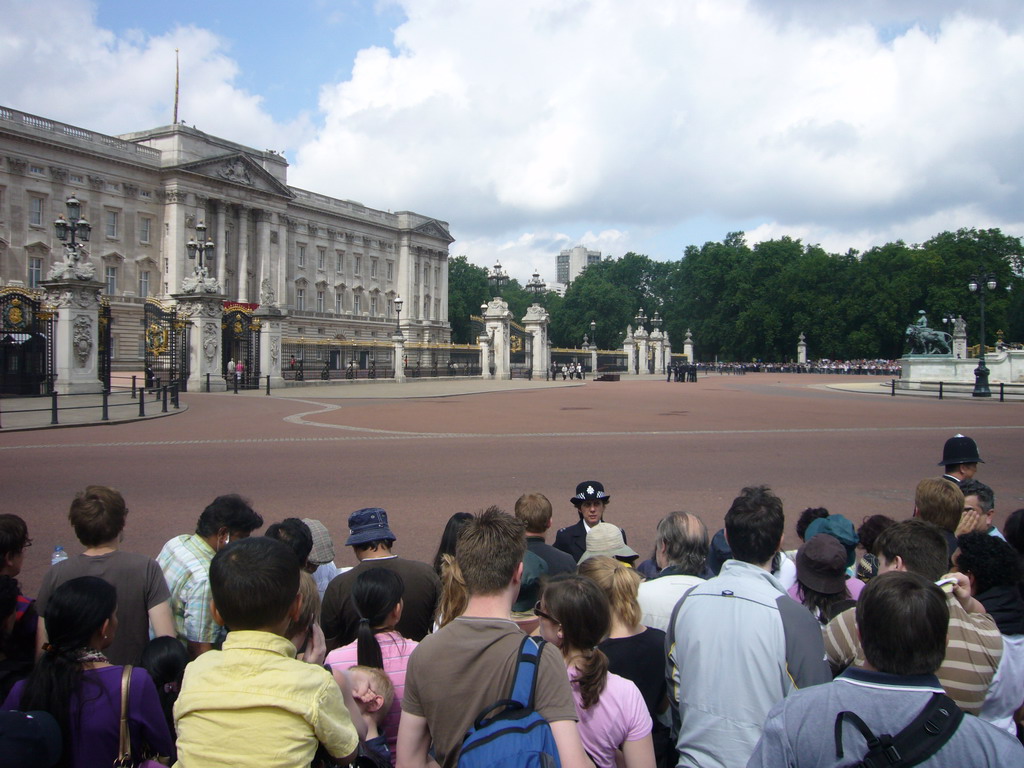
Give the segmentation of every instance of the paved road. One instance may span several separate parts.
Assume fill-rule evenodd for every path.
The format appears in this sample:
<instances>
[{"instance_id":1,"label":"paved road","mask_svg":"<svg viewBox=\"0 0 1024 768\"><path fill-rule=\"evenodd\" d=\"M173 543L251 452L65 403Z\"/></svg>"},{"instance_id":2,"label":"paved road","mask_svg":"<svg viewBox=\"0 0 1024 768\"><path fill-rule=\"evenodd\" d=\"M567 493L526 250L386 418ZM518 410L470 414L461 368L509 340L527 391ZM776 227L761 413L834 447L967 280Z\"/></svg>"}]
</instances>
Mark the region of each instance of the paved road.
<instances>
[{"instance_id":1,"label":"paved road","mask_svg":"<svg viewBox=\"0 0 1024 768\"><path fill-rule=\"evenodd\" d=\"M388 384L282 390L273 395L183 394L186 411L168 418L110 426L0 434L0 477L5 509L27 517L35 543L22 576L29 595L36 589L55 543L77 549L65 515L74 492L90 483L110 484L123 491L130 509L124 547L154 555L169 536L192 530L201 508L217 494L236 491L248 496L269 523L291 515L321 518L335 534L341 565L353 560L342 547L348 512L363 506L380 505L391 512L400 554L429 560L449 515L494 504L510 510L520 493L540 490L554 502L557 527L576 520L568 499L580 479L601 479L612 496L607 518L627 528L632 545L645 554L651 549L656 521L669 510L698 511L714 529L742 485L768 483L784 498L790 530L801 509L820 505L858 520L875 511L901 518L910 515L914 485L923 477L936 475L943 440L960 430L976 437L986 462L978 476L996 489L1000 519L1024 503L1020 455L1024 440L1024 408L1018 403L883 396L882 382L858 377L752 374L703 378L696 384L667 383L658 379L565 384L464 382L435 392L433 382L417 382L403 388ZM833 389L844 382L857 392Z\"/></svg>"}]
</instances>

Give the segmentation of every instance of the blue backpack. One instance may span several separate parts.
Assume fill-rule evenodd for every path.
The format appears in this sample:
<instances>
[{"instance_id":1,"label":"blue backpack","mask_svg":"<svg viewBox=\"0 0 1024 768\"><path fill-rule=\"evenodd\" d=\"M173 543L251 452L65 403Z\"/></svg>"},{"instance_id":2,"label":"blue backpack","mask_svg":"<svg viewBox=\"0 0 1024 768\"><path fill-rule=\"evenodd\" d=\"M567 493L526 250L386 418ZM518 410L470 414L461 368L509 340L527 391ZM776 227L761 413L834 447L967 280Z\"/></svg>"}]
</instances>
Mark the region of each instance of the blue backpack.
<instances>
[{"instance_id":1,"label":"blue backpack","mask_svg":"<svg viewBox=\"0 0 1024 768\"><path fill-rule=\"evenodd\" d=\"M519 651L514 682L509 698L499 700L479 714L464 738L458 764L459 768L561 768L556 744L549 723L534 710L534 697L538 668L543 640L540 645L527 635L523 640Z\"/></svg>"}]
</instances>

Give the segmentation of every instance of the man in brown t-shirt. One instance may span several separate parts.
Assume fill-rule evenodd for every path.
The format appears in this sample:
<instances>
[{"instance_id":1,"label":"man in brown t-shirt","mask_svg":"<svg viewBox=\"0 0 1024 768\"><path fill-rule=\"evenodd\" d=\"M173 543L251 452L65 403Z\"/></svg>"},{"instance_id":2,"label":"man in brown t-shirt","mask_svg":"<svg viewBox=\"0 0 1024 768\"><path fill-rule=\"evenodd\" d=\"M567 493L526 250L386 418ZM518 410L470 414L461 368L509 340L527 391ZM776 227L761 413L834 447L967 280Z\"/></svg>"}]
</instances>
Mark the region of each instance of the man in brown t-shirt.
<instances>
[{"instance_id":1,"label":"man in brown t-shirt","mask_svg":"<svg viewBox=\"0 0 1024 768\"><path fill-rule=\"evenodd\" d=\"M425 638L413 652L408 665L397 748L397 768L420 768L428 764L428 751L432 744L437 762L444 768L456 766L465 734L480 712L509 694L523 634L509 616L522 579L522 560L526 548L524 524L493 506L468 522L460 534L455 553L469 596L466 612L435 633ZM566 768L593 766L584 750L576 726L577 715L565 667L557 648L546 645L542 650L535 690L535 710L549 722L559 753L561 764Z\"/></svg>"}]
</instances>

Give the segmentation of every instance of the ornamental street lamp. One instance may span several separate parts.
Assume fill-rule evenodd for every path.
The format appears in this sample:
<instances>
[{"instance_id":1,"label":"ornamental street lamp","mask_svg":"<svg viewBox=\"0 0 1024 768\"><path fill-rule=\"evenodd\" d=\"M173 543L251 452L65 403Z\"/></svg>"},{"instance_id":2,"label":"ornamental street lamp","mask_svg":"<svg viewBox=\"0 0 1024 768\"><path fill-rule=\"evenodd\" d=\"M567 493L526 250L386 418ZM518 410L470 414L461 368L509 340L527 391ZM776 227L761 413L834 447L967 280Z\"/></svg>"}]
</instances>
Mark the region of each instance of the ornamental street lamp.
<instances>
[{"instance_id":1,"label":"ornamental street lamp","mask_svg":"<svg viewBox=\"0 0 1024 768\"><path fill-rule=\"evenodd\" d=\"M596 348L597 345L596 340L596 321L592 320L590 323L590 337L592 345Z\"/></svg>"},{"instance_id":2,"label":"ornamental street lamp","mask_svg":"<svg viewBox=\"0 0 1024 768\"><path fill-rule=\"evenodd\" d=\"M635 320L636 328L638 332L645 332L645 324L647 320L644 310L641 307L634 319Z\"/></svg>"},{"instance_id":3,"label":"ornamental street lamp","mask_svg":"<svg viewBox=\"0 0 1024 768\"><path fill-rule=\"evenodd\" d=\"M539 273L535 271L525 287L527 291L536 296L538 296L546 291L546 284L540 277Z\"/></svg>"},{"instance_id":4,"label":"ornamental street lamp","mask_svg":"<svg viewBox=\"0 0 1024 768\"><path fill-rule=\"evenodd\" d=\"M972 395L976 397L991 397L991 391L989 387L989 370L986 365L985 360L986 345L985 340L985 294L995 290L997 286L995 275L990 274L971 276L968 286L970 292L978 294L980 306L980 333L979 364L975 371L975 385Z\"/></svg>"},{"instance_id":5,"label":"ornamental street lamp","mask_svg":"<svg viewBox=\"0 0 1024 768\"><path fill-rule=\"evenodd\" d=\"M662 324L662 320L659 313L656 311L653 317L651 322L653 330L658 330Z\"/></svg>"},{"instance_id":6,"label":"ornamental street lamp","mask_svg":"<svg viewBox=\"0 0 1024 768\"><path fill-rule=\"evenodd\" d=\"M396 329L395 336L402 336L402 333L400 325L400 318L401 312L404 302L400 296L396 296L393 302L397 318Z\"/></svg>"},{"instance_id":7,"label":"ornamental street lamp","mask_svg":"<svg viewBox=\"0 0 1024 768\"><path fill-rule=\"evenodd\" d=\"M212 257L215 245L206 235L207 229L205 223L200 223L195 226L196 237L190 240L186 244L189 259L196 261L193 271L196 279L205 279L208 275L208 270L204 260L207 256Z\"/></svg>"},{"instance_id":8,"label":"ornamental street lamp","mask_svg":"<svg viewBox=\"0 0 1024 768\"><path fill-rule=\"evenodd\" d=\"M59 240L64 242L67 260L73 262L78 262L87 255L82 247L82 243L89 241L91 226L81 213L81 202L73 195L66 199L67 218L61 216L54 222L55 232Z\"/></svg>"},{"instance_id":9,"label":"ornamental street lamp","mask_svg":"<svg viewBox=\"0 0 1024 768\"><path fill-rule=\"evenodd\" d=\"M509 278L508 274L504 271L499 260L492 269L488 269L488 282L493 287L494 297L500 297L501 289L504 284L508 282Z\"/></svg>"}]
</instances>

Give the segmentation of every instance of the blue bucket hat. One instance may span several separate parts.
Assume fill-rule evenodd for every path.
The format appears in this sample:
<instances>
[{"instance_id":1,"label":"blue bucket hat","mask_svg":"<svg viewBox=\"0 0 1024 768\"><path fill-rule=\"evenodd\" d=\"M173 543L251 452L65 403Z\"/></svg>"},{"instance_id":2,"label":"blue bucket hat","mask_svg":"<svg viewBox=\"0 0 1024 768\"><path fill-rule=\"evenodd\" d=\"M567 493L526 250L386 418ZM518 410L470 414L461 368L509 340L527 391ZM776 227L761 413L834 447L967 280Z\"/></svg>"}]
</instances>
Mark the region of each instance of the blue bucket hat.
<instances>
[{"instance_id":1,"label":"blue bucket hat","mask_svg":"<svg viewBox=\"0 0 1024 768\"><path fill-rule=\"evenodd\" d=\"M380 508L364 508L352 513L349 517L349 535L345 546L352 546L375 541L395 541L396 537L389 527L386 511Z\"/></svg>"}]
</instances>

